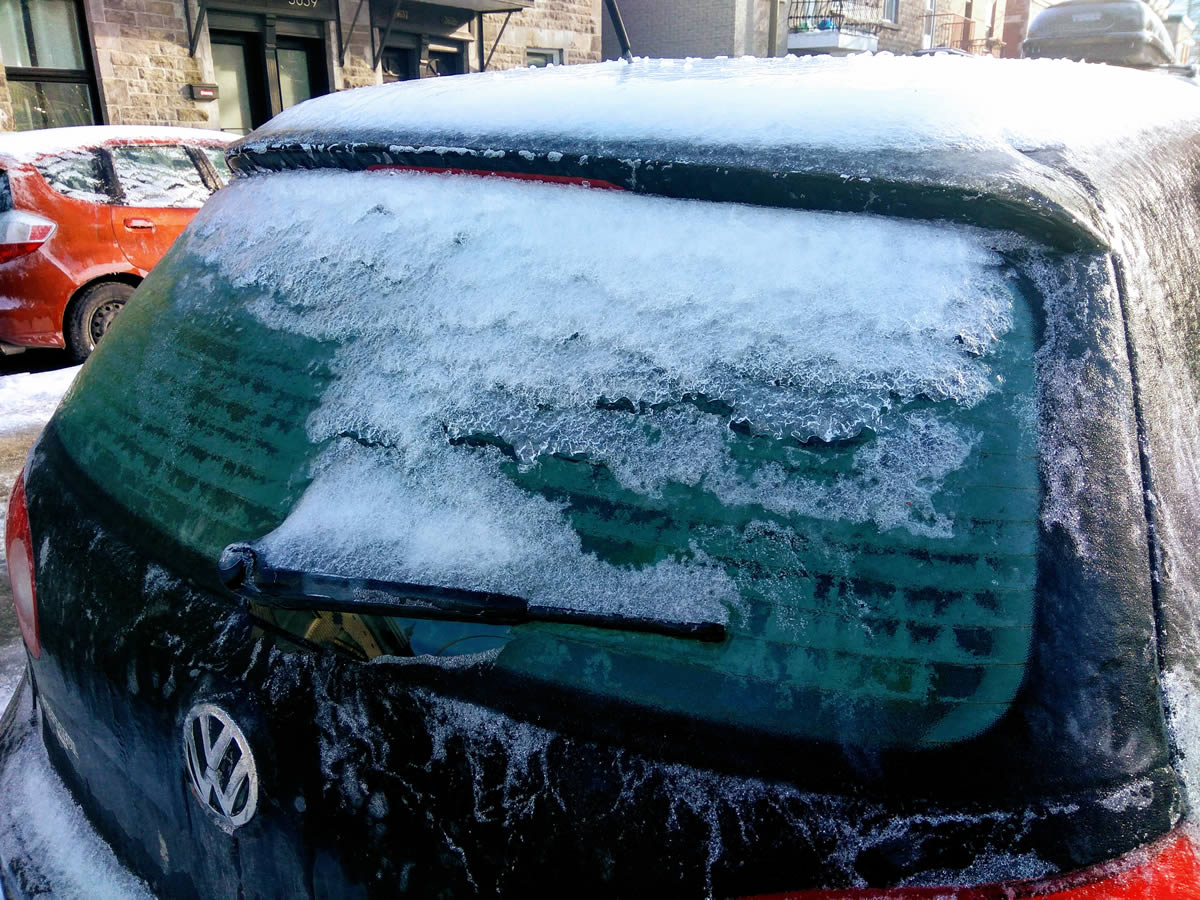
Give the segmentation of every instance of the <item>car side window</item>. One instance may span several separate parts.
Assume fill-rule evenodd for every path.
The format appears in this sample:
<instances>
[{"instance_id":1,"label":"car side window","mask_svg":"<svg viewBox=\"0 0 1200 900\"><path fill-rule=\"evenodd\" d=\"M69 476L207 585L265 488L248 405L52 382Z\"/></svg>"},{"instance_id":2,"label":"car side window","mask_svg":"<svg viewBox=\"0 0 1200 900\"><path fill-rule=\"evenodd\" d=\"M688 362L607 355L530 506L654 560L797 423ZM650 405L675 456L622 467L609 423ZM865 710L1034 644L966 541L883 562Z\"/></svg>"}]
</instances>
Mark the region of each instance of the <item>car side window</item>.
<instances>
[{"instance_id":1,"label":"car side window","mask_svg":"<svg viewBox=\"0 0 1200 900\"><path fill-rule=\"evenodd\" d=\"M210 194L195 164L183 147L171 146L130 145L110 148L113 166L121 191L121 203L127 206L161 208L198 208L206 202Z\"/></svg>"},{"instance_id":2,"label":"car side window","mask_svg":"<svg viewBox=\"0 0 1200 900\"><path fill-rule=\"evenodd\" d=\"M111 203L110 184L100 157L94 150L83 149L65 152L39 161L35 164L38 171L54 190L70 198L95 203Z\"/></svg>"}]
</instances>

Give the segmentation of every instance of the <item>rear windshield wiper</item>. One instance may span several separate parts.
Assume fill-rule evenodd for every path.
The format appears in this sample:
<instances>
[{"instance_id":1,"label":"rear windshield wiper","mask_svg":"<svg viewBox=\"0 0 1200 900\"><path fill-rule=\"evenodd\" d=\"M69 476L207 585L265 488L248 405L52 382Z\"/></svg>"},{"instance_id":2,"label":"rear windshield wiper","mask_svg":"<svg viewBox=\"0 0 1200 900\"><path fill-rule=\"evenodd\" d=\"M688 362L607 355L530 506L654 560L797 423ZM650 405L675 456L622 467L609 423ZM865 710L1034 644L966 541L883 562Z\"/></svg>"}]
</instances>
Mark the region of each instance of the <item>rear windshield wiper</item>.
<instances>
[{"instance_id":1,"label":"rear windshield wiper","mask_svg":"<svg viewBox=\"0 0 1200 900\"><path fill-rule=\"evenodd\" d=\"M284 569L263 565L251 545L236 542L223 549L218 566L221 583L243 599L268 607L291 610L309 610L514 625L538 622L577 625L629 632L641 632L708 642L722 642L727 634L724 624L716 622L684 622L611 613L600 613L564 608L532 605L524 598L508 594Z\"/></svg>"}]
</instances>

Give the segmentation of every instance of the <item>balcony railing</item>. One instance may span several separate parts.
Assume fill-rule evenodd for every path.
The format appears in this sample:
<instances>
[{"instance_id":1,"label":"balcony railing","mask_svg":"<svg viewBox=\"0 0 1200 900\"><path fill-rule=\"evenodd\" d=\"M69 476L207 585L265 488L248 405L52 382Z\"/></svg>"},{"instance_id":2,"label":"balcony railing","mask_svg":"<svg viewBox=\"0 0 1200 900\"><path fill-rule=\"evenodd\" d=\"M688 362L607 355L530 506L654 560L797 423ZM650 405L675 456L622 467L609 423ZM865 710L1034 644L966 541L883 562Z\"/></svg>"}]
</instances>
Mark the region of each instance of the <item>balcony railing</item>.
<instances>
[{"instance_id":1,"label":"balcony railing","mask_svg":"<svg viewBox=\"0 0 1200 900\"><path fill-rule=\"evenodd\" d=\"M1003 45L1003 42L988 35L989 29L983 24L955 13L926 14L926 34L932 34L932 45L960 50L973 55L995 55Z\"/></svg>"},{"instance_id":2,"label":"balcony railing","mask_svg":"<svg viewBox=\"0 0 1200 900\"><path fill-rule=\"evenodd\" d=\"M882 23L882 0L791 0L788 19L789 34L801 34L815 32L841 32L860 35L876 35Z\"/></svg>"}]
</instances>

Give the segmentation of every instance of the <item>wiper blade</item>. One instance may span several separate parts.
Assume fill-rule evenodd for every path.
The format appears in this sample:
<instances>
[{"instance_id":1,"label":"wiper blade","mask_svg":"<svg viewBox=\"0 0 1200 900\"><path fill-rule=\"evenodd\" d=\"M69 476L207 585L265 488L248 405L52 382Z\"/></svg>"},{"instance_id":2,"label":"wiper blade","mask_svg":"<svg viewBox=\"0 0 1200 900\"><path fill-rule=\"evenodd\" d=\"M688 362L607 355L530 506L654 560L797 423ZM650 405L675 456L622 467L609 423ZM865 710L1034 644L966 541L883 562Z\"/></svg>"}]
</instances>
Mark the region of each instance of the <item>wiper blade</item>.
<instances>
[{"instance_id":1,"label":"wiper blade","mask_svg":"<svg viewBox=\"0 0 1200 900\"><path fill-rule=\"evenodd\" d=\"M217 567L222 583L241 598L267 607L292 610L311 610L509 625L545 622L660 635L716 643L726 639L725 624L709 621L685 622L637 616L533 605L524 598L510 594L283 569L263 565L250 545L238 542L225 547Z\"/></svg>"}]
</instances>

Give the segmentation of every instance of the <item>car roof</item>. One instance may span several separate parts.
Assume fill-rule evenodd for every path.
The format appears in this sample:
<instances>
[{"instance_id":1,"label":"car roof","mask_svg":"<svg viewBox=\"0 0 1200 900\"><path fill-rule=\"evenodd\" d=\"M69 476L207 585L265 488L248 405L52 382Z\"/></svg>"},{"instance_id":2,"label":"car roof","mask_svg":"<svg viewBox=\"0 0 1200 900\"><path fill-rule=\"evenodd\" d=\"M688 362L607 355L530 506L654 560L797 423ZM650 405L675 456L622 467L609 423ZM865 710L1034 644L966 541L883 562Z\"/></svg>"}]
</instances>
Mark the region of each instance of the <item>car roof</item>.
<instances>
[{"instance_id":1,"label":"car roof","mask_svg":"<svg viewBox=\"0 0 1200 900\"><path fill-rule=\"evenodd\" d=\"M0 134L0 157L11 163L32 162L43 157L78 150L117 144L176 144L180 143L224 145L231 142L232 136L220 131L179 127L153 126L101 126L97 125L56 128Z\"/></svg>"},{"instance_id":2,"label":"car roof","mask_svg":"<svg viewBox=\"0 0 1200 900\"><path fill-rule=\"evenodd\" d=\"M1074 177L1122 156L1143 156L1200 131L1200 97L1189 87L1134 71L1065 61L882 56L877 57L620 61L591 65L514 70L377 86L320 97L289 109L233 146L230 165L242 172L301 167L387 165L454 168L563 176L595 174L595 159L622 161L611 180L628 189L664 194L662 169L734 170L793 175L796 187L831 182L820 198L798 199L790 205L840 209L836 194L860 194L874 211L938 217L937 197L921 199L935 186L965 196L985 195L1016 215L1032 216L1035 224L1053 221L1057 242L1108 243L1085 180ZM911 189L889 200L888 191L897 186Z\"/></svg>"}]
</instances>

